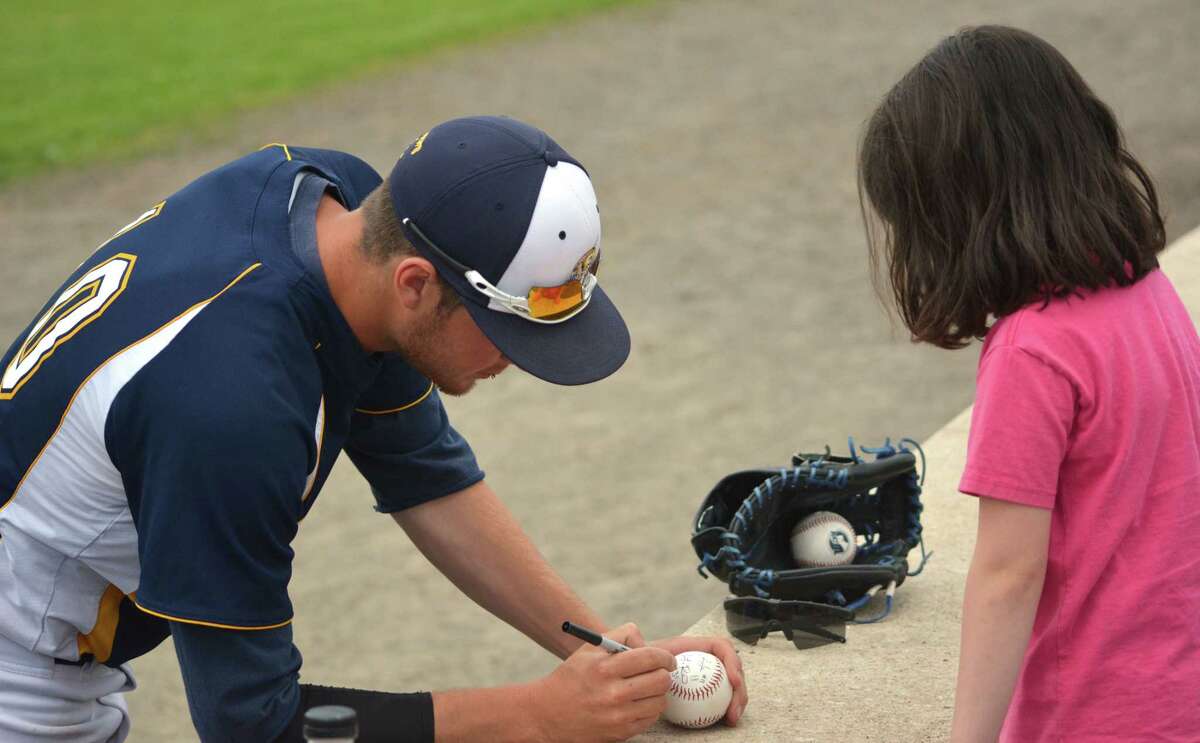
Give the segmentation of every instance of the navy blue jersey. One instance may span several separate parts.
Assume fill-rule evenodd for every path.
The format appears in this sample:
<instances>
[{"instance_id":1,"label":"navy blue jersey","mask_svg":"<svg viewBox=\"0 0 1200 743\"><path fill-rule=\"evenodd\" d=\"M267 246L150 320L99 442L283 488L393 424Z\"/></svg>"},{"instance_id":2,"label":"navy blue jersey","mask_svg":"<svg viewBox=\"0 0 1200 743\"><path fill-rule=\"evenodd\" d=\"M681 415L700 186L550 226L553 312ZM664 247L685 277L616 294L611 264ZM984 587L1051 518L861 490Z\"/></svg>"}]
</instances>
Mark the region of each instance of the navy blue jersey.
<instances>
[{"instance_id":1,"label":"navy blue jersey","mask_svg":"<svg viewBox=\"0 0 1200 743\"><path fill-rule=\"evenodd\" d=\"M71 661L87 656L114 665L148 651L168 635L167 619L213 627L264 630L288 624L293 614L287 591L297 527L312 506L339 452L345 450L370 484L380 511L395 512L460 490L483 479L469 446L451 427L434 386L396 356L363 351L325 287L294 251L288 216L298 176L311 172L327 180L344 207L355 209L381 179L367 164L343 152L270 146L211 172L156 205L115 235L74 271L0 360L0 634L32 651Z\"/></svg>"}]
</instances>

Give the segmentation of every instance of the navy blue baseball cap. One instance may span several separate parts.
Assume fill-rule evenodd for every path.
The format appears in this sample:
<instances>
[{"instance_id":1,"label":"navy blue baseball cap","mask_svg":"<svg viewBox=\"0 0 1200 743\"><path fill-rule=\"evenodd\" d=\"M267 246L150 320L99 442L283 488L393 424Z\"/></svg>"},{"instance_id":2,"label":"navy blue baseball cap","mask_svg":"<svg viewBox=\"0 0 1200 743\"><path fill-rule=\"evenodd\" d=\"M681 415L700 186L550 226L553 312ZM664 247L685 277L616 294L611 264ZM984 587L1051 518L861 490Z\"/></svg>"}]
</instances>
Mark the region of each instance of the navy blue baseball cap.
<instances>
[{"instance_id":1,"label":"navy blue baseball cap","mask_svg":"<svg viewBox=\"0 0 1200 743\"><path fill-rule=\"evenodd\" d=\"M620 313L596 281L601 235L599 212L591 180L583 166L542 130L507 117L479 116L448 120L417 138L402 154L388 177L392 203L414 247L435 265L443 281L453 288L483 333L517 366L544 380L563 385L585 384L604 378L622 366L630 351L630 335Z\"/></svg>"}]
</instances>

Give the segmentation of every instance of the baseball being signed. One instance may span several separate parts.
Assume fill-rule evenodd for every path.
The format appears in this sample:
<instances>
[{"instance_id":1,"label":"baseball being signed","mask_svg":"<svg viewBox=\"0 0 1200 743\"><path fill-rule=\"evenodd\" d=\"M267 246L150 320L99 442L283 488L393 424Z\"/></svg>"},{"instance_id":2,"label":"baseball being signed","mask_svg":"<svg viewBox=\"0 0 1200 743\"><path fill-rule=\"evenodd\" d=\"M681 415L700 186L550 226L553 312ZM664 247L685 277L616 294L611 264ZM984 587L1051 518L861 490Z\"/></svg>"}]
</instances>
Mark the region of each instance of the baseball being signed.
<instances>
[{"instance_id":1,"label":"baseball being signed","mask_svg":"<svg viewBox=\"0 0 1200 743\"><path fill-rule=\"evenodd\" d=\"M664 715L669 722L685 728L702 728L712 725L724 717L732 698L732 688L724 665L716 656L700 651L689 651L676 655L676 670L671 673L671 685L667 695L667 706Z\"/></svg>"}]
</instances>

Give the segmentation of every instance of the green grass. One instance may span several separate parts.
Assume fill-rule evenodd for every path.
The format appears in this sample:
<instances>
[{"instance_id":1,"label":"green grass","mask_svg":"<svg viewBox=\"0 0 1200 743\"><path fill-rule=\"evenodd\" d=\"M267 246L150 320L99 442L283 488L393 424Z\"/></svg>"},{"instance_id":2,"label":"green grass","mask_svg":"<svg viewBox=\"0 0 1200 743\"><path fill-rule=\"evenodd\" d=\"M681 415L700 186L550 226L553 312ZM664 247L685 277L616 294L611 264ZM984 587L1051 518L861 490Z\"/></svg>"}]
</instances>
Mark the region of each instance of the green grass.
<instances>
[{"instance_id":1,"label":"green grass","mask_svg":"<svg viewBox=\"0 0 1200 743\"><path fill-rule=\"evenodd\" d=\"M157 4L119 0L47 0L10 11L0 27L0 182L48 170L134 156L167 146L186 132L203 132L234 112L272 103L434 48L525 28L629 0L304 0L202 0L196 3L171 0Z\"/></svg>"}]
</instances>

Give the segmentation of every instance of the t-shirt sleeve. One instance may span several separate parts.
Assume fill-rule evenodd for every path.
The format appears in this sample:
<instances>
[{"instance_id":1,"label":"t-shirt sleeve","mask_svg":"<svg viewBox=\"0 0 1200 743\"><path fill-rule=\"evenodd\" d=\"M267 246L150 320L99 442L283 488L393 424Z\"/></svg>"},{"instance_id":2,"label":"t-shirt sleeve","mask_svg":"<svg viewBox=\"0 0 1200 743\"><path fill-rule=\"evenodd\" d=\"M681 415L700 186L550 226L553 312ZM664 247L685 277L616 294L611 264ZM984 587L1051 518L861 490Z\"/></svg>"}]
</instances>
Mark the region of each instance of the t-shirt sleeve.
<instances>
[{"instance_id":1,"label":"t-shirt sleeve","mask_svg":"<svg viewBox=\"0 0 1200 743\"><path fill-rule=\"evenodd\" d=\"M1076 399L1074 387L1065 376L1041 359L1018 347L1004 346L989 350L981 362L977 378L977 388L968 441L966 466L958 489L964 493L994 498L1037 507L1052 508L1056 498L1060 468L1065 456L1074 418Z\"/></svg>"},{"instance_id":2,"label":"t-shirt sleeve","mask_svg":"<svg viewBox=\"0 0 1200 743\"><path fill-rule=\"evenodd\" d=\"M139 609L164 618L224 628L261 629L282 625L292 619L292 606L287 592L293 554L290 544L296 534L307 475L317 457L311 411L306 412L302 399L284 378L259 365L253 374L240 373L248 367L236 354L213 363L203 357L215 355L200 344L177 344L119 393L105 431L109 450L122 475L138 537L140 582L134 597Z\"/></svg>"},{"instance_id":3,"label":"t-shirt sleeve","mask_svg":"<svg viewBox=\"0 0 1200 743\"><path fill-rule=\"evenodd\" d=\"M428 379L418 374L397 357L388 358L376 383L360 398L352 418L350 435L345 446L346 453L370 485L380 512L393 513L460 491L482 480L484 476L468 443L451 425L437 390Z\"/></svg>"}]
</instances>

